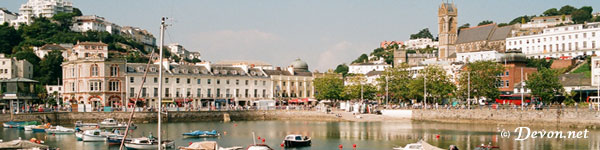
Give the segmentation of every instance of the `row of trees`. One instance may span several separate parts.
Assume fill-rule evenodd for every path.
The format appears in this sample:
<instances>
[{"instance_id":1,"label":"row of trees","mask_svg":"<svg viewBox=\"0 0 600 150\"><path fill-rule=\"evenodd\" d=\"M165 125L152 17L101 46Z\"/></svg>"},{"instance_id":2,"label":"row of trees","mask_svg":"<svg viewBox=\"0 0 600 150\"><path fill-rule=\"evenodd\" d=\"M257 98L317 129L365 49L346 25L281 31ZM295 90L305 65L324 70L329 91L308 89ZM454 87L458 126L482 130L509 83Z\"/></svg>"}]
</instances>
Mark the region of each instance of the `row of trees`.
<instances>
[{"instance_id":1,"label":"row of trees","mask_svg":"<svg viewBox=\"0 0 600 150\"><path fill-rule=\"evenodd\" d=\"M394 103L401 102L410 102L407 100L415 100L421 103L426 93L428 103L442 103L452 101L452 99L459 100L473 99L485 98L491 100L499 97L500 93L498 86L500 79L500 74L503 74L505 69L503 65L493 61L478 61L466 65L462 70L458 79L454 82L444 69L438 66L427 66L415 77L409 70L406 64L386 69L377 80L378 85L365 84L366 80L365 76L359 75L348 75L344 77L332 71L328 72L324 76L316 78L314 81L317 99L345 100L360 99L362 94L362 99L375 100L381 100L385 99L386 94L389 94L389 100ZM546 102L554 100L556 95L564 94L563 88L558 79L560 72L549 68L548 61L540 60L530 60L527 65L538 67L538 72L529 75L526 81L526 87L532 91L532 95L540 97ZM344 81L349 83L344 87Z\"/></svg>"}]
</instances>

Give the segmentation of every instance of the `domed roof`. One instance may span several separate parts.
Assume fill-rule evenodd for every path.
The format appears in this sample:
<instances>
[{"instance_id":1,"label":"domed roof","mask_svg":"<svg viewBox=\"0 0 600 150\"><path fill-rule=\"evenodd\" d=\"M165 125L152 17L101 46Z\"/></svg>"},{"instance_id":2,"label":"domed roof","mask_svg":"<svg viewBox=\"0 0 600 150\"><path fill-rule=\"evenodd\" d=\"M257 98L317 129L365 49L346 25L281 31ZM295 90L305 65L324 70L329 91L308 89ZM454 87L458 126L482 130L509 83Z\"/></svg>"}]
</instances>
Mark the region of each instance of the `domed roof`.
<instances>
[{"instance_id":1,"label":"domed roof","mask_svg":"<svg viewBox=\"0 0 600 150\"><path fill-rule=\"evenodd\" d=\"M292 61L291 65L294 69L295 70L301 70L308 71L308 64L300 59L299 58L297 59L293 62Z\"/></svg>"}]
</instances>

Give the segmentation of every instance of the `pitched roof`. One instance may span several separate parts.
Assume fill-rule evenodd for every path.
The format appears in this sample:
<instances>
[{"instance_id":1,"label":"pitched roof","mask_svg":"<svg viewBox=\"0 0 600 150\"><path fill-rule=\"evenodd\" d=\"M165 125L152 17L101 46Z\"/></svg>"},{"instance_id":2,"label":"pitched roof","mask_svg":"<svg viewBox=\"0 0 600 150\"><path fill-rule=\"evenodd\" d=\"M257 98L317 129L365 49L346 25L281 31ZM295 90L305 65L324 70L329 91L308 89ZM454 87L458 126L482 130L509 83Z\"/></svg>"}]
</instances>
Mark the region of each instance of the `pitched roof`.
<instances>
[{"instance_id":1,"label":"pitched roof","mask_svg":"<svg viewBox=\"0 0 600 150\"><path fill-rule=\"evenodd\" d=\"M502 27L499 27L494 30L493 33L489 39L491 41L504 40L510 36L512 30L512 26L506 26Z\"/></svg>"},{"instance_id":2,"label":"pitched roof","mask_svg":"<svg viewBox=\"0 0 600 150\"><path fill-rule=\"evenodd\" d=\"M54 44L46 44L44 45L39 49L44 50L66 50L66 48L62 47L62 46Z\"/></svg>"},{"instance_id":3,"label":"pitched roof","mask_svg":"<svg viewBox=\"0 0 600 150\"><path fill-rule=\"evenodd\" d=\"M26 82L37 83L38 81L33 80L25 78L19 77L15 78L9 79L8 80L4 80L0 81L1 82Z\"/></svg>"},{"instance_id":4,"label":"pitched roof","mask_svg":"<svg viewBox=\"0 0 600 150\"><path fill-rule=\"evenodd\" d=\"M463 29L460 30L456 43L456 44L467 43L476 41L480 41L487 40L490 35L493 31L496 26L496 24L489 24L487 25L477 26L475 27Z\"/></svg>"},{"instance_id":5,"label":"pitched roof","mask_svg":"<svg viewBox=\"0 0 600 150\"><path fill-rule=\"evenodd\" d=\"M569 74L564 74L559 76L559 79L562 85L565 86L591 86L591 77L586 77L584 73L573 73Z\"/></svg>"}]
</instances>

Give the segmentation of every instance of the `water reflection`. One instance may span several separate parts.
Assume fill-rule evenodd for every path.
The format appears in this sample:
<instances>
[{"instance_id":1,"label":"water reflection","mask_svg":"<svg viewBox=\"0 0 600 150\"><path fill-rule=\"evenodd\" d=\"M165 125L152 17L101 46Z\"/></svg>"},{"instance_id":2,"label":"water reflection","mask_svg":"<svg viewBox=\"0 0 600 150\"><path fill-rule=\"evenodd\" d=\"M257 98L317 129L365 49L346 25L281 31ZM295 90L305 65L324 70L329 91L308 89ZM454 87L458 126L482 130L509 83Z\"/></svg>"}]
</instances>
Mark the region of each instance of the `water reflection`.
<instances>
[{"instance_id":1,"label":"water reflection","mask_svg":"<svg viewBox=\"0 0 600 150\"><path fill-rule=\"evenodd\" d=\"M358 149L390 149L395 146L402 146L423 139L436 146L446 148L450 145L457 145L461 149L473 149L478 145L490 143L499 146L503 149L600 149L600 131L591 129L587 139L530 139L523 141L515 141L516 133L512 133L510 138L501 138L499 134L500 130L504 129L513 131L518 125L446 123L415 121L391 122L323 122L301 121L239 121L230 123L216 122L174 123L167 123L163 125L164 129L163 135L171 139L176 139L176 146L186 146L191 142L207 140L213 140L224 146L247 146L255 140L260 143L261 141L252 136L252 132L264 139L266 143L277 149L282 141L283 137L288 134L299 134L311 136L313 140L313 146L299 149L337 149L338 144L343 144L346 149L351 148L353 144L357 144ZM27 139L33 138L44 139L49 146L57 146L64 150L73 149L118 149L118 146L109 146L103 142L86 142L76 141L74 135L48 135L41 133L26 132L20 129L0 129L0 138L6 141L20 137ZM217 130L223 134L221 138L182 138L181 133L197 130L213 130ZM138 129L131 133L133 137L147 136L151 131L155 136L157 124L138 124ZM538 126L528 126L533 130L554 130L566 132L570 130L578 131L583 129L564 128L549 126L542 127Z\"/></svg>"}]
</instances>

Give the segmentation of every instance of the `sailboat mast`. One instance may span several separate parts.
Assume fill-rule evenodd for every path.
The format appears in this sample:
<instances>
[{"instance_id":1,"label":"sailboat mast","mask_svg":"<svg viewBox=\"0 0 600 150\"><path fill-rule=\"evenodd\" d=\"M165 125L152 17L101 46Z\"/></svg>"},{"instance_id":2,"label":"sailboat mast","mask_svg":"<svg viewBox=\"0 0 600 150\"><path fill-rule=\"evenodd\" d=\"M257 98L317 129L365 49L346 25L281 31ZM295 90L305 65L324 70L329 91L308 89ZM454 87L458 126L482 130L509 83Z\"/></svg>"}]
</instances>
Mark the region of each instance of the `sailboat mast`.
<instances>
[{"instance_id":1,"label":"sailboat mast","mask_svg":"<svg viewBox=\"0 0 600 150\"><path fill-rule=\"evenodd\" d=\"M162 72L163 64L163 49L164 39L165 21L166 17L162 17L161 21L160 34L159 53L159 59L160 63L159 72L159 85L158 106L157 104L158 110L158 150L161 150L162 148L161 126L161 121L162 105L162 84L163 76L162 78L163 70Z\"/></svg>"}]
</instances>

